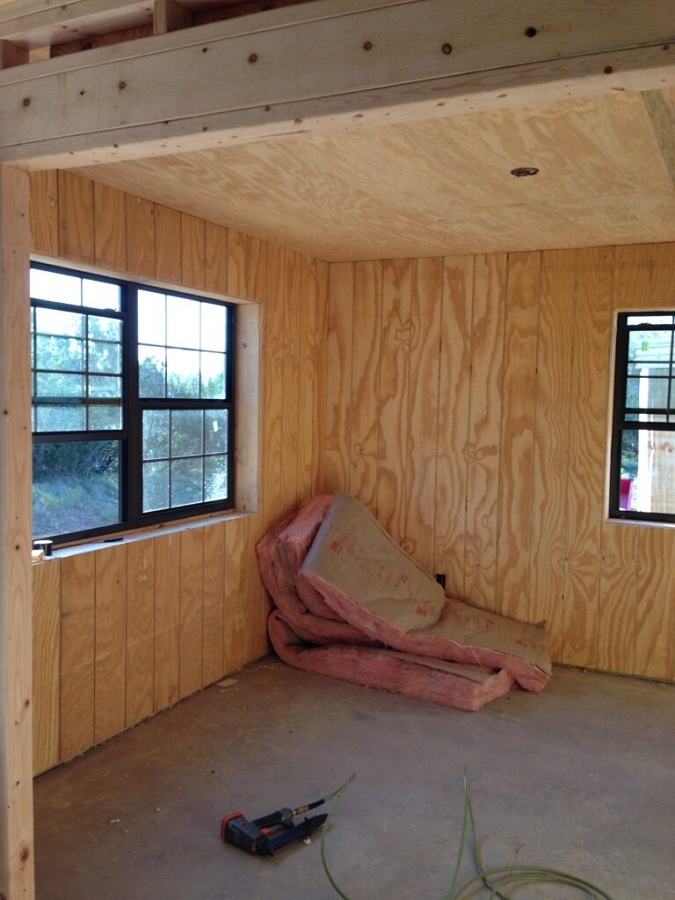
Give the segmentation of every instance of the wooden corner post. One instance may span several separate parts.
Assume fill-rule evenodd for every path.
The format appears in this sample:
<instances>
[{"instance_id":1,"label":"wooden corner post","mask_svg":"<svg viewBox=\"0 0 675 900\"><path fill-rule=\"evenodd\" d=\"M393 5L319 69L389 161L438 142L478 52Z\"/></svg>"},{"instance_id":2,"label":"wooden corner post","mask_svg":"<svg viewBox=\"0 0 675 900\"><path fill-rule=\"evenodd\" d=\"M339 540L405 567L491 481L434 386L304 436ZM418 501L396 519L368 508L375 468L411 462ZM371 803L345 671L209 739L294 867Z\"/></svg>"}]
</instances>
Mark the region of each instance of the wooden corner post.
<instances>
[{"instance_id":1,"label":"wooden corner post","mask_svg":"<svg viewBox=\"0 0 675 900\"><path fill-rule=\"evenodd\" d=\"M27 172L0 165L0 900L34 900L33 833L31 665L31 525L30 310L28 285L29 265L29 188Z\"/></svg>"}]
</instances>

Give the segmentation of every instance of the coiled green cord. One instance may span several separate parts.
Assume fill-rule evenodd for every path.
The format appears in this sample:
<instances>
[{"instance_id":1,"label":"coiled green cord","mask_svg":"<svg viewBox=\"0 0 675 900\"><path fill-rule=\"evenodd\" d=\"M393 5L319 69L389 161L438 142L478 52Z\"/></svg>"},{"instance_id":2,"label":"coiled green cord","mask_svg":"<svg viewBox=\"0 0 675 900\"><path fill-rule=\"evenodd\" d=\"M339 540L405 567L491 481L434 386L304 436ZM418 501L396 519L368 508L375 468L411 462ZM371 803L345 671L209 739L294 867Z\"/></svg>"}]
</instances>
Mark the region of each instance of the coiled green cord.
<instances>
[{"instance_id":1,"label":"coiled green cord","mask_svg":"<svg viewBox=\"0 0 675 900\"><path fill-rule=\"evenodd\" d=\"M461 900L481 882L490 893L490 898L501 900L513 900L507 894L501 893L504 889L539 884L557 884L569 886L596 900L612 900L611 896L600 888L578 877L549 868L534 866L511 866L486 870L482 860L471 799L468 772L465 767L464 772L464 809L460 843L449 889L441 900ZM353 773L339 789L325 799L334 798L322 832L321 843L321 857L323 868L331 886L342 900L351 900L337 884L328 866L325 847L328 830L336 806L343 794L357 776ZM478 874L456 888L469 830L471 834L475 866Z\"/></svg>"}]
</instances>

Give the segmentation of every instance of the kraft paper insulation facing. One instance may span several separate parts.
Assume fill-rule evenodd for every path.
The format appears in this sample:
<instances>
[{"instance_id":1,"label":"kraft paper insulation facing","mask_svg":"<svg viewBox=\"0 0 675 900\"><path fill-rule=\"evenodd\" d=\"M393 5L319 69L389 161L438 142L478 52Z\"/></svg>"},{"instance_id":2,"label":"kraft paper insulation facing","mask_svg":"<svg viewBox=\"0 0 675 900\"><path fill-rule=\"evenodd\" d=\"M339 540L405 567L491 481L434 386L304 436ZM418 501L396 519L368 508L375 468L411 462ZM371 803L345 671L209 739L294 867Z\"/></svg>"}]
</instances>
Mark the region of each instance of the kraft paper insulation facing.
<instances>
[{"instance_id":1,"label":"kraft paper insulation facing","mask_svg":"<svg viewBox=\"0 0 675 900\"><path fill-rule=\"evenodd\" d=\"M528 690L541 691L551 675L546 633L542 628L508 619L445 597L443 589L409 557L359 502L346 494L317 497L265 535L256 547L262 579L277 608L269 618L269 634L275 650L283 661L302 669L467 710L477 710L487 702L508 692L516 682Z\"/></svg>"}]
</instances>

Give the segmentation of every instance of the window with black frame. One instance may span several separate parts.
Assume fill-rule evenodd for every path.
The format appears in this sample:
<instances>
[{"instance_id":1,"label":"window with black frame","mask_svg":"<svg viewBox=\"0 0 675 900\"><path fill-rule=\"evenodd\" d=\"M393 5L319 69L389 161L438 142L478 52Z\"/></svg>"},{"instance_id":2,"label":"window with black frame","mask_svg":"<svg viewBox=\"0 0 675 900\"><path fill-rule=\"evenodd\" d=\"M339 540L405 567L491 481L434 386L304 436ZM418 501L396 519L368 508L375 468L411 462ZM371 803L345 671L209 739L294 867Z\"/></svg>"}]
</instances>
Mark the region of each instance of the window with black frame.
<instances>
[{"instance_id":1,"label":"window with black frame","mask_svg":"<svg viewBox=\"0 0 675 900\"><path fill-rule=\"evenodd\" d=\"M50 538L57 543L232 508L234 493L233 445L234 423L233 391L235 306L216 300L35 263L30 267L31 323L33 470L33 532L36 538Z\"/></svg>"},{"instance_id":2,"label":"window with black frame","mask_svg":"<svg viewBox=\"0 0 675 900\"><path fill-rule=\"evenodd\" d=\"M610 516L641 521L675 522L675 313L654 311L647 313L620 313L617 324L616 363L610 485Z\"/></svg>"}]
</instances>

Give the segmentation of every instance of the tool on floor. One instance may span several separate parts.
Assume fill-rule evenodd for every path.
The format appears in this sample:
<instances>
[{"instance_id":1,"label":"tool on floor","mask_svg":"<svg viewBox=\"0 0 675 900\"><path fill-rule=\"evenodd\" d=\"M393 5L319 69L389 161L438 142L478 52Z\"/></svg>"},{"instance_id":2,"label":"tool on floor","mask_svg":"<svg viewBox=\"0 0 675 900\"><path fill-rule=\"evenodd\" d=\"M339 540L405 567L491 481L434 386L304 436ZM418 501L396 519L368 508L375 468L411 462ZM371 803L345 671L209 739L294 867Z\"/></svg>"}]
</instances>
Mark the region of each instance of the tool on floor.
<instances>
[{"instance_id":1,"label":"tool on floor","mask_svg":"<svg viewBox=\"0 0 675 900\"><path fill-rule=\"evenodd\" d=\"M327 815L321 814L309 818L305 817L301 822L294 823L294 817L322 805L328 798L322 799L295 809L283 808L265 816L252 820L247 819L242 812L235 812L222 819L220 831L222 840L240 848L251 854L271 856L278 850L295 841L303 839L321 827L327 819Z\"/></svg>"}]
</instances>

